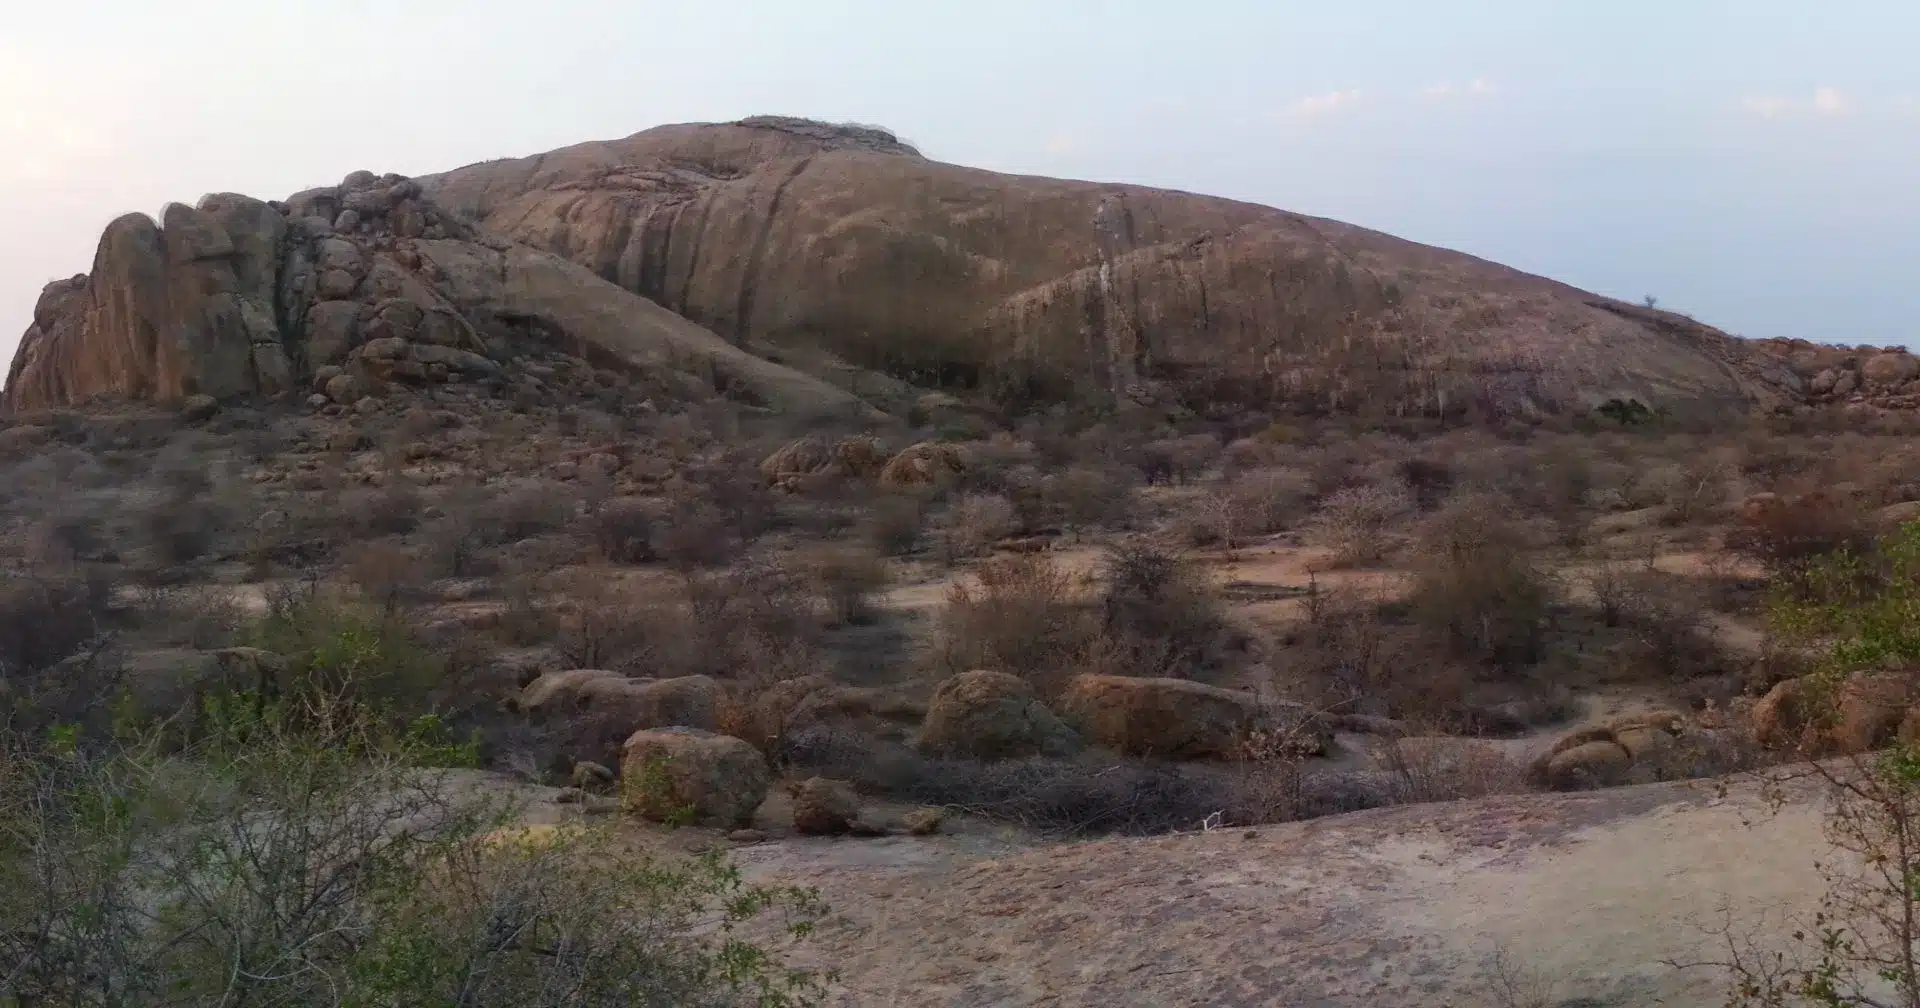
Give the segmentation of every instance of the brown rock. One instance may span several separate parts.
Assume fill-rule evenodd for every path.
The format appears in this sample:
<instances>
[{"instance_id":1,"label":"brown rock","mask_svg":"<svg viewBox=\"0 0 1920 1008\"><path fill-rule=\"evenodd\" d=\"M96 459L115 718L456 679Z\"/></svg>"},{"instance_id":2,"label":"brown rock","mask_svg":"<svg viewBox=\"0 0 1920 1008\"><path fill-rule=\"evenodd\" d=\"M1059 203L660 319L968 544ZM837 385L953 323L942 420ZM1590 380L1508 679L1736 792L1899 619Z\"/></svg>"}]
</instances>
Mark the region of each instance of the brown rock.
<instances>
[{"instance_id":1,"label":"brown rock","mask_svg":"<svg viewBox=\"0 0 1920 1008\"><path fill-rule=\"evenodd\" d=\"M1066 757L1080 748L1079 738L1035 695L1030 685L1019 677L998 671L976 670L953 676L940 685L930 703L917 740L921 749L989 760L1038 756Z\"/></svg>"},{"instance_id":2,"label":"brown rock","mask_svg":"<svg viewBox=\"0 0 1920 1008\"><path fill-rule=\"evenodd\" d=\"M1354 227L1244 203L1143 187L1001 175L932 161L872 130L758 117L732 124L664 126L607 143L585 144L526 159L489 162L418 180L435 200L506 236L546 248L743 344L823 332L837 333L847 355L966 369L980 380L1116 401L1142 378L1138 361L1211 377L1271 376L1232 394L1250 400L1269 387L1311 403L1365 396L1384 408L1439 409L1435 387L1463 400L1479 393L1516 412L1524 401L1576 403L1630 395L1655 408L1686 399L1740 409L1747 381L1769 395L1786 384L1733 374L1721 361L1742 351L1724 335L1674 314L1611 301L1492 264ZM1405 380L1354 390L1322 357L1337 320L1349 318L1413 360ZM1424 340L1418 327L1436 325L1483 333L1474 340ZM690 162L712 169L705 176L682 170Z\"/></svg>"},{"instance_id":3,"label":"brown rock","mask_svg":"<svg viewBox=\"0 0 1920 1008\"><path fill-rule=\"evenodd\" d=\"M1811 685L1803 676L1781 681L1773 686L1754 706L1750 714L1756 740L1768 749L1785 749L1802 745L1805 732L1815 713L1811 708L1815 699Z\"/></svg>"},{"instance_id":4,"label":"brown rock","mask_svg":"<svg viewBox=\"0 0 1920 1008\"><path fill-rule=\"evenodd\" d=\"M920 442L902 451L889 460L877 475L880 486L897 489L943 486L956 478L965 470L964 462L957 448L950 444L935 442Z\"/></svg>"},{"instance_id":5,"label":"brown rock","mask_svg":"<svg viewBox=\"0 0 1920 1008\"><path fill-rule=\"evenodd\" d=\"M1920 376L1920 360L1910 354L1902 352L1880 353L1868 358L1861 367L1861 374L1868 386L1889 387Z\"/></svg>"},{"instance_id":6,"label":"brown rock","mask_svg":"<svg viewBox=\"0 0 1920 1008\"><path fill-rule=\"evenodd\" d=\"M364 388L353 375L342 373L334 376L327 382L323 392L333 401L344 405L356 402L364 395Z\"/></svg>"},{"instance_id":7,"label":"brown rock","mask_svg":"<svg viewBox=\"0 0 1920 1008\"><path fill-rule=\"evenodd\" d=\"M1881 529L1890 531L1920 520L1920 501L1904 501L1883 507L1875 513L1875 523Z\"/></svg>"},{"instance_id":8,"label":"brown rock","mask_svg":"<svg viewBox=\"0 0 1920 1008\"><path fill-rule=\"evenodd\" d=\"M1302 755L1323 755L1331 745L1331 732L1323 723L1301 713L1263 707L1253 695L1186 680L1083 674L1072 680L1060 701L1060 716L1088 741L1129 755L1192 758L1238 758L1254 731L1283 733L1292 739L1294 751Z\"/></svg>"},{"instance_id":9,"label":"brown rock","mask_svg":"<svg viewBox=\"0 0 1920 1008\"><path fill-rule=\"evenodd\" d=\"M843 781L814 776L789 787L794 828L800 835L840 835L848 833L860 816L859 797L850 784Z\"/></svg>"},{"instance_id":10,"label":"brown rock","mask_svg":"<svg viewBox=\"0 0 1920 1008\"><path fill-rule=\"evenodd\" d=\"M903 818L903 826L910 835L919 836L926 836L938 833L945 819L945 810L937 807L925 807L909 811Z\"/></svg>"},{"instance_id":11,"label":"brown rock","mask_svg":"<svg viewBox=\"0 0 1920 1008\"><path fill-rule=\"evenodd\" d=\"M24 454L45 444L51 439L52 432L44 426L24 424L0 429L0 459Z\"/></svg>"},{"instance_id":12,"label":"brown rock","mask_svg":"<svg viewBox=\"0 0 1920 1008\"><path fill-rule=\"evenodd\" d=\"M670 727L635 731L622 746L622 801L629 812L654 821L734 828L747 826L764 798L772 780L760 752L742 740L694 728Z\"/></svg>"},{"instance_id":13,"label":"brown rock","mask_svg":"<svg viewBox=\"0 0 1920 1008\"><path fill-rule=\"evenodd\" d=\"M1880 748L1893 740L1913 698L1908 682L1903 676L1862 674L1852 677L1840 687L1834 700L1834 710L1823 739L1827 748L1843 753L1860 753Z\"/></svg>"},{"instance_id":14,"label":"brown rock","mask_svg":"<svg viewBox=\"0 0 1920 1008\"><path fill-rule=\"evenodd\" d=\"M1547 785L1557 790L1569 790L1607 786L1624 782L1633 760L1627 750L1614 742L1594 741L1575 746L1553 756L1547 762L1544 775Z\"/></svg>"},{"instance_id":15,"label":"brown rock","mask_svg":"<svg viewBox=\"0 0 1920 1008\"><path fill-rule=\"evenodd\" d=\"M208 395L193 395L185 398L182 402L180 412L181 419L188 422L201 422L211 418L219 411L219 401Z\"/></svg>"}]
</instances>

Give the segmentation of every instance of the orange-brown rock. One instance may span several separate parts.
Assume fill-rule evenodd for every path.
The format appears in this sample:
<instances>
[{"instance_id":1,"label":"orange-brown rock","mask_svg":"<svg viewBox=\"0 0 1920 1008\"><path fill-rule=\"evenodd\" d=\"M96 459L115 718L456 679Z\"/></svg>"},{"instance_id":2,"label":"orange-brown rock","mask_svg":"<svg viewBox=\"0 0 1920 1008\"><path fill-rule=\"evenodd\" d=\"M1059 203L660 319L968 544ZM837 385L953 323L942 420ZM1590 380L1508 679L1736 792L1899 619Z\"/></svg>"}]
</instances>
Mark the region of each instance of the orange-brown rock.
<instances>
[{"instance_id":1,"label":"orange-brown rock","mask_svg":"<svg viewBox=\"0 0 1920 1008\"><path fill-rule=\"evenodd\" d=\"M207 196L195 207L171 204L159 224L139 213L116 219L102 236L91 273L48 285L10 367L0 412L36 411L107 399L163 400L282 393L308 386L321 368L341 368L341 392L386 382L490 381L500 377L499 359L508 337L541 338L562 351L632 372L666 372L711 390L725 386L776 410L870 417L873 412L844 390L741 350L703 328L552 254L484 236L424 198L414 180L357 172L341 185L310 190L273 204L229 193Z\"/></svg>"},{"instance_id":2,"label":"orange-brown rock","mask_svg":"<svg viewBox=\"0 0 1920 1008\"><path fill-rule=\"evenodd\" d=\"M879 470L878 485L894 489L908 489L944 485L965 471L965 463L955 445L937 442L920 442L899 452Z\"/></svg>"},{"instance_id":3,"label":"orange-brown rock","mask_svg":"<svg viewBox=\"0 0 1920 1008\"><path fill-rule=\"evenodd\" d=\"M1006 175L929 160L881 130L763 117L728 124L663 126L621 139L465 167L422 180L434 197L498 234L559 254L732 340L825 344L851 362L902 376L995 386L1019 395L1153 401L1167 388L1184 397L1249 399L1322 410L1358 406L1441 414L1488 408L1518 413L1631 400L1655 407L1685 402L1740 407L1799 391L1805 381L1769 357L1750 364L1735 340L1682 316L1618 302L1470 257L1270 207L1144 187Z\"/></svg>"}]
</instances>

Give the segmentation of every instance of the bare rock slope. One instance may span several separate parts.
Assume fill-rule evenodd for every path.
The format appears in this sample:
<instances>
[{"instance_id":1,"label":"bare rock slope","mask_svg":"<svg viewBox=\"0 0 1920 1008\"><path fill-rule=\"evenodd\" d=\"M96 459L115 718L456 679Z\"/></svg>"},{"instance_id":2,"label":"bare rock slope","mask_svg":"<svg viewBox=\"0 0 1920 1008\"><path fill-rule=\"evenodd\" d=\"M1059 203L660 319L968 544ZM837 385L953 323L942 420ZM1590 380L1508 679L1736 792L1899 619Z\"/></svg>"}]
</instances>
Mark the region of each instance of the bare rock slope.
<instances>
[{"instance_id":1,"label":"bare rock slope","mask_svg":"<svg viewBox=\"0 0 1920 1008\"><path fill-rule=\"evenodd\" d=\"M1376 810L1278 826L1020 849L967 837L897 838L856 846L798 840L741 848L735 855L758 878L818 886L837 916L809 943L815 956L844 973L833 1003L850 1006L1285 1006L1437 1008L1531 1004L1615 1008L1714 1008L1725 1003L1726 972L1673 965L1724 958L1721 930L1772 948L1816 912L1825 884L1815 862L1845 868L1823 836L1820 797L1810 791L1776 812L1745 782L1720 797L1711 784L1653 784L1569 795L1523 795Z\"/></svg>"},{"instance_id":2,"label":"bare rock slope","mask_svg":"<svg viewBox=\"0 0 1920 1008\"><path fill-rule=\"evenodd\" d=\"M1739 408L1797 397L1801 379L1722 333L1669 313L1643 310L1491 263L1336 222L1240 202L1150 188L1005 175L928 160L883 131L764 116L729 124L663 126L622 139L474 165L420 180L440 202L499 234L558 254L738 343L818 343L861 365L928 380L982 384L1028 396L1167 397L1340 410L1361 406L1440 415L1468 409L1510 414L1593 407L1615 397L1657 407L1687 404Z\"/></svg>"},{"instance_id":3,"label":"bare rock slope","mask_svg":"<svg viewBox=\"0 0 1920 1008\"><path fill-rule=\"evenodd\" d=\"M206 196L197 206L169 205L159 223L140 213L119 218L105 230L91 272L46 287L14 360L0 408L15 412L76 405L99 399L177 400L187 396L275 395L346 374L353 379L327 389L340 396L385 382L495 381L514 339L525 336L614 368L678 370L739 391L772 407L803 413L865 413L855 398L820 381L745 353L701 327L549 253L485 235L434 205L411 179L358 172L339 186L310 190L273 204L231 193Z\"/></svg>"}]
</instances>

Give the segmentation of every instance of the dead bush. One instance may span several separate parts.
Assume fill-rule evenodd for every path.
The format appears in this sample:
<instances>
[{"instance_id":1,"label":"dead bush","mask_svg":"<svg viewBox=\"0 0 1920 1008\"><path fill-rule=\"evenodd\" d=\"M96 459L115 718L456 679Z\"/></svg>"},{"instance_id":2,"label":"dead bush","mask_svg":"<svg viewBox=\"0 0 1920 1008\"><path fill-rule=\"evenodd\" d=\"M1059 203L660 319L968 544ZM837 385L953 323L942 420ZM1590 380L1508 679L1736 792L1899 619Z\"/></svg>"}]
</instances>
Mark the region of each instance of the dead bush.
<instances>
[{"instance_id":1,"label":"dead bush","mask_svg":"<svg viewBox=\"0 0 1920 1008\"><path fill-rule=\"evenodd\" d=\"M652 508L642 501L630 498L608 500L586 518L586 532L600 558L611 563L624 564L644 563L656 558L654 540L656 521Z\"/></svg>"},{"instance_id":2,"label":"dead bush","mask_svg":"<svg viewBox=\"0 0 1920 1008\"><path fill-rule=\"evenodd\" d=\"M670 500L667 514L655 525L651 540L654 553L678 570L687 571L703 567L723 566L739 554L740 543L730 529L726 518L717 507L699 496L682 493Z\"/></svg>"},{"instance_id":3,"label":"dead bush","mask_svg":"<svg viewBox=\"0 0 1920 1008\"><path fill-rule=\"evenodd\" d=\"M1089 529L1123 524L1130 515L1134 504L1134 481L1121 467L1106 465L1076 465L1042 478L1040 493L1048 520L1070 528Z\"/></svg>"},{"instance_id":4,"label":"dead bush","mask_svg":"<svg viewBox=\"0 0 1920 1008\"><path fill-rule=\"evenodd\" d=\"M939 661L947 675L983 667L1003 671L1028 679L1044 697L1056 696L1093 637L1095 628L1082 591L1073 578L1040 554L999 558L980 567L976 587L959 580L950 590L941 619Z\"/></svg>"},{"instance_id":5,"label":"dead bush","mask_svg":"<svg viewBox=\"0 0 1920 1008\"><path fill-rule=\"evenodd\" d=\"M1776 577L1791 579L1819 559L1846 549L1859 555L1871 549L1874 541L1867 516L1850 500L1840 495L1818 491L1789 497L1765 497L1746 503L1725 538L1727 548L1761 562Z\"/></svg>"},{"instance_id":6,"label":"dead bush","mask_svg":"<svg viewBox=\"0 0 1920 1008\"><path fill-rule=\"evenodd\" d=\"M406 535L417 528L424 505L419 491L410 485L398 484L390 487L345 493L341 502L343 513L352 522L357 536L367 538Z\"/></svg>"},{"instance_id":7,"label":"dead bush","mask_svg":"<svg viewBox=\"0 0 1920 1008\"><path fill-rule=\"evenodd\" d=\"M1137 454L1137 465L1149 483L1162 482L1188 482L1198 477L1217 459L1221 449L1217 440L1209 433L1158 439L1142 445Z\"/></svg>"},{"instance_id":8,"label":"dead bush","mask_svg":"<svg viewBox=\"0 0 1920 1008\"><path fill-rule=\"evenodd\" d=\"M1311 480L1303 474L1288 470L1269 470L1242 474L1208 489L1195 510L1185 515L1189 528L1188 539L1196 544L1218 543L1228 550L1235 549L1247 539L1285 530L1305 515L1312 493Z\"/></svg>"},{"instance_id":9,"label":"dead bush","mask_svg":"<svg viewBox=\"0 0 1920 1008\"><path fill-rule=\"evenodd\" d=\"M1501 749L1489 743L1443 738L1389 738L1377 741L1371 748L1372 759L1384 772L1393 803L1398 804L1458 800L1526 791L1525 767L1508 757Z\"/></svg>"},{"instance_id":10,"label":"dead bush","mask_svg":"<svg viewBox=\"0 0 1920 1008\"><path fill-rule=\"evenodd\" d=\"M349 547L346 558L349 579L361 590L363 598L386 615L391 616L422 601L431 576L426 564L415 555L394 542L371 542Z\"/></svg>"},{"instance_id":11,"label":"dead bush","mask_svg":"<svg viewBox=\"0 0 1920 1008\"><path fill-rule=\"evenodd\" d=\"M1495 664L1526 664L1539 660L1544 642L1544 625L1553 596L1547 578L1531 560L1524 530L1505 516L1499 502L1482 495L1455 501L1434 515L1421 530L1414 565L1414 581L1408 602L1414 617L1458 657Z\"/></svg>"},{"instance_id":12,"label":"dead bush","mask_svg":"<svg viewBox=\"0 0 1920 1008\"><path fill-rule=\"evenodd\" d=\"M1019 524L1015 507L1007 497L997 494L969 493L961 496L949 507L941 523L940 536L942 557L947 563L988 553L995 543L1017 531Z\"/></svg>"},{"instance_id":13,"label":"dead bush","mask_svg":"<svg viewBox=\"0 0 1920 1008\"><path fill-rule=\"evenodd\" d=\"M918 544L925 519L927 503L919 494L884 492L874 498L865 526L865 535L876 548L886 555L897 556L912 552Z\"/></svg>"},{"instance_id":14,"label":"dead bush","mask_svg":"<svg viewBox=\"0 0 1920 1008\"><path fill-rule=\"evenodd\" d=\"M810 549L799 555L799 565L808 581L827 603L830 621L837 625L870 623L875 614L870 597L889 581L889 572L885 562L871 549L845 544L820 546Z\"/></svg>"},{"instance_id":15,"label":"dead bush","mask_svg":"<svg viewBox=\"0 0 1920 1008\"><path fill-rule=\"evenodd\" d=\"M1135 649L1136 674L1190 676L1212 663L1226 624L1217 599L1203 573L1178 556L1135 541L1110 551L1106 560L1105 585L1100 601L1102 636L1106 641ZM1139 657L1151 656L1157 669L1137 669Z\"/></svg>"},{"instance_id":16,"label":"dead bush","mask_svg":"<svg viewBox=\"0 0 1920 1008\"><path fill-rule=\"evenodd\" d=\"M101 633L112 586L95 572L57 576L40 576L11 572L0 576L0 681L11 682L17 677L35 674L63 660Z\"/></svg>"},{"instance_id":17,"label":"dead bush","mask_svg":"<svg viewBox=\"0 0 1920 1008\"><path fill-rule=\"evenodd\" d=\"M1392 547L1388 534L1412 509L1413 501L1403 487L1389 483L1359 485L1338 490L1323 500L1308 521L1307 529L1310 541L1333 551L1335 562L1349 566L1359 566L1379 562Z\"/></svg>"}]
</instances>

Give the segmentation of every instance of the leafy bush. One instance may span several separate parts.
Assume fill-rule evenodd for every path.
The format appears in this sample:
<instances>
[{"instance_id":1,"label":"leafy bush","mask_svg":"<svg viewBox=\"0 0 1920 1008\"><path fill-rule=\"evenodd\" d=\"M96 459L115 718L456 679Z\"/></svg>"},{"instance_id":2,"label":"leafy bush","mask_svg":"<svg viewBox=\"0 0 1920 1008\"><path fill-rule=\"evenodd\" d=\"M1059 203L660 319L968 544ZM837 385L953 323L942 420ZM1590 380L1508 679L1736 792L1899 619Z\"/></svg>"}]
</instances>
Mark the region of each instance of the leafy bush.
<instances>
[{"instance_id":1,"label":"leafy bush","mask_svg":"<svg viewBox=\"0 0 1920 1008\"><path fill-rule=\"evenodd\" d=\"M738 926L769 912L788 914L789 930L803 935L823 909L810 891L749 886L717 856L687 860L642 856L604 829L512 826L517 810L433 766L470 755L444 743L431 723L395 733L350 691L307 693L303 710L242 696L211 706L213 729L190 751L169 756L137 737L93 748L57 732L43 745L15 738L0 753L0 924L0 971L7 995L23 1003L83 1006L272 1005L780 1006L818 1003L822 978L790 970L738 935Z\"/></svg>"}]
</instances>

